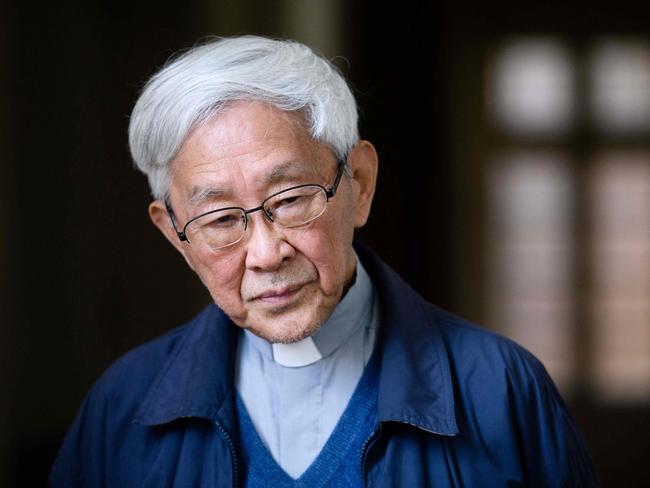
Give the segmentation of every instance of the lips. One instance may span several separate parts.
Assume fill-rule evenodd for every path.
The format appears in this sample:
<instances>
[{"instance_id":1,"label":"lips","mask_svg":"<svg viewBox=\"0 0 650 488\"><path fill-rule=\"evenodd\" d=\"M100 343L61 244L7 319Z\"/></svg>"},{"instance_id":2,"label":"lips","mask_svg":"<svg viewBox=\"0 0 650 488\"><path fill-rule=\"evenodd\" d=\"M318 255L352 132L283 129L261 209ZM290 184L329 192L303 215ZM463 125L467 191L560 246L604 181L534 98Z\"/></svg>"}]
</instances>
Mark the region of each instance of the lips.
<instances>
[{"instance_id":1,"label":"lips","mask_svg":"<svg viewBox=\"0 0 650 488\"><path fill-rule=\"evenodd\" d=\"M274 302L277 301L283 301L292 298L306 283L301 283L282 287L278 289L269 289L262 292L256 294L253 298L253 300L258 300Z\"/></svg>"},{"instance_id":2,"label":"lips","mask_svg":"<svg viewBox=\"0 0 650 488\"><path fill-rule=\"evenodd\" d=\"M318 274L314 266L297 259L288 261L286 266L272 272L246 272L243 277L240 291L243 301L251 306L263 306L282 307L290 305L307 292L314 285L318 283Z\"/></svg>"}]
</instances>

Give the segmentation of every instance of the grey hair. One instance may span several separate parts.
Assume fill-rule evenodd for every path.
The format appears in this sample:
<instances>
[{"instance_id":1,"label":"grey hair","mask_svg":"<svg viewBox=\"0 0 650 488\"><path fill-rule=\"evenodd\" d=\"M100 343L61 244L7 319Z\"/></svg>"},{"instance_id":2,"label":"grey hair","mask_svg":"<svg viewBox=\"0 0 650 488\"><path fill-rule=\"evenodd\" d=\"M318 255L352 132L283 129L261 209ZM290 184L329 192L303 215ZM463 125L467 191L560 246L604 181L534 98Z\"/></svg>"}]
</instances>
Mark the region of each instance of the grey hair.
<instances>
[{"instance_id":1,"label":"grey hair","mask_svg":"<svg viewBox=\"0 0 650 488\"><path fill-rule=\"evenodd\" d=\"M345 80L334 65L308 47L295 41L279 40L256 36L243 36L230 38L219 38L194 48L173 59L149 79L134 107L129 123L129 142L131 154L137 168L147 176L153 197L160 199L166 198L171 180L170 165L192 130L221 111L230 101L253 100L271 104L284 111L301 111L312 138L330 146L338 159L343 159L359 138L357 105Z\"/></svg>"}]
</instances>

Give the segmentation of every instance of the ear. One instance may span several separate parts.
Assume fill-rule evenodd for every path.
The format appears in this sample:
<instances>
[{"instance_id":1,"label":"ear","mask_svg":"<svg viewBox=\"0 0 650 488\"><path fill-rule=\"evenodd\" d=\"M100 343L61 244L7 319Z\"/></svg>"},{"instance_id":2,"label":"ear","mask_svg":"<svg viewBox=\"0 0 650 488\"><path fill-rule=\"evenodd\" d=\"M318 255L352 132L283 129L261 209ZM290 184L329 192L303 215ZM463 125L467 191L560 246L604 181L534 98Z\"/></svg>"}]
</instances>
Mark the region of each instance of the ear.
<instances>
[{"instance_id":1,"label":"ear","mask_svg":"<svg viewBox=\"0 0 650 488\"><path fill-rule=\"evenodd\" d=\"M377 153L374 147L369 141L361 140L352 148L348 155L348 163L352 171L352 180L355 185L357 190L355 206L354 222L355 228L363 227L368 219L375 190L378 168L378 158Z\"/></svg>"},{"instance_id":2,"label":"ear","mask_svg":"<svg viewBox=\"0 0 650 488\"><path fill-rule=\"evenodd\" d=\"M191 269L194 270L194 266L188 253L189 251L187 243L180 240L175 229L174 228L169 214L163 201L159 200L155 200L150 204L148 209L150 218L154 224L171 244L180 252Z\"/></svg>"}]
</instances>

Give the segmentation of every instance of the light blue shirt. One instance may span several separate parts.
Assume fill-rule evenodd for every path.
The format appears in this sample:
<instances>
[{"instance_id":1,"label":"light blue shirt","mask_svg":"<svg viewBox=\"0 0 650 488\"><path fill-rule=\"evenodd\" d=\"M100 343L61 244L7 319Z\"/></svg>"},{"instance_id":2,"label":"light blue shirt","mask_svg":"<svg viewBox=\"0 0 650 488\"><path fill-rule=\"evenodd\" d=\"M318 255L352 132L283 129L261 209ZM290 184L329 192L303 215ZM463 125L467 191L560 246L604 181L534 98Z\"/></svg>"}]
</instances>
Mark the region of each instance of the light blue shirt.
<instances>
[{"instance_id":1,"label":"light blue shirt","mask_svg":"<svg viewBox=\"0 0 650 488\"><path fill-rule=\"evenodd\" d=\"M331 316L314 335L298 343L289 345L272 344L247 331L240 336L235 375L235 384L257 432L274 459L292 478L297 479L316 458L324 446L346 407L369 359L374 348L377 325L377 309L373 286L365 270L357 257L356 264L356 279Z\"/></svg>"}]
</instances>

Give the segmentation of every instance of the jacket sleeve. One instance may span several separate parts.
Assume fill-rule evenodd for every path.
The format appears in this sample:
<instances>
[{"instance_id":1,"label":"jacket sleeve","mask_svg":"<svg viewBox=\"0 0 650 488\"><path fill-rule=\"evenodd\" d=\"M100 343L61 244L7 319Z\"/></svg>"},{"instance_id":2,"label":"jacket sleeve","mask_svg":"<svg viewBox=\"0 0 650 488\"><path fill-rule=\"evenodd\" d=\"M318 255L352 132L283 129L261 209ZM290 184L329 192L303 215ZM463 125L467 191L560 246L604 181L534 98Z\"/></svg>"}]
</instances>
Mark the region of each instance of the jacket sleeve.
<instances>
[{"instance_id":1,"label":"jacket sleeve","mask_svg":"<svg viewBox=\"0 0 650 488\"><path fill-rule=\"evenodd\" d=\"M531 354L518 347L516 358L511 364L507 374L510 409L514 424L520 458L527 486L554 487L590 487L599 486L595 468L575 422L543 365Z\"/></svg>"},{"instance_id":2,"label":"jacket sleeve","mask_svg":"<svg viewBox=\"0 0 650 488\"><path fill-rule=\"evenodd\" d=\"M102 393L93 388L83 402L78 413L65 438L50 472L49 485L54 488L65 487L99 486L104 485L105 477L102 471L104 465L102 461L105 457L105 449L106 403Z\"/></svg>"}]
</instances>

